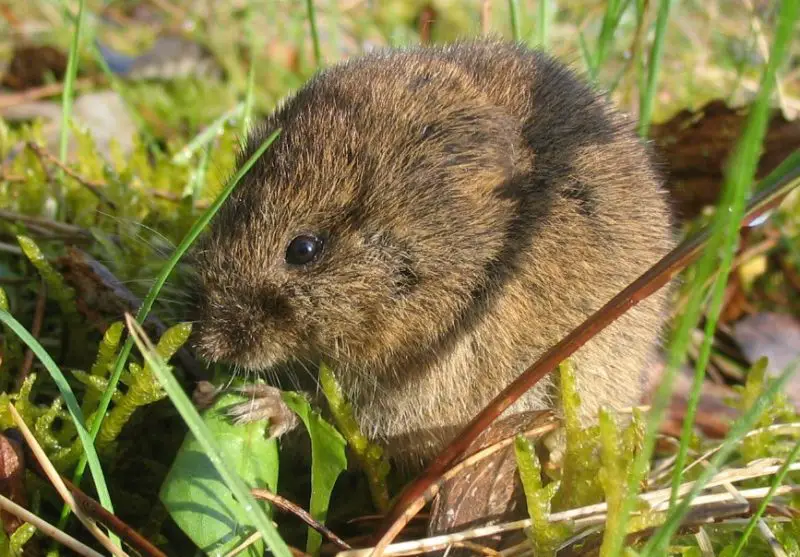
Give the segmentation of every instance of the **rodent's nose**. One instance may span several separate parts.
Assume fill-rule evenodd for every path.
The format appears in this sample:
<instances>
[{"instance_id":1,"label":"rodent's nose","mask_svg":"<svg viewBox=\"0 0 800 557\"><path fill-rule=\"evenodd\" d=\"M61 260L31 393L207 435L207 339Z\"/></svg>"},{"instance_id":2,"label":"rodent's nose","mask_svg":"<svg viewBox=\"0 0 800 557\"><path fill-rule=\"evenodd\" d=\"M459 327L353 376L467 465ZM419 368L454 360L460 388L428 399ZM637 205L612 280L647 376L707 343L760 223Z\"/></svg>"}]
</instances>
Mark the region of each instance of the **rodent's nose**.
<instances>
[{"instance_id":1,"label":"rodent's nose","mask_svg":"<svg viewBox=\"0 0 800 557\"><path fill-rule=\"evenodd\" d=\"M292 307L287 297L274 288L269 287L261 289L257 299L258 309L262 315L262 318L278 321L285 321L290 320L293 314Z\"/></svg>"},{"instance_id":2,"label":"rodent's nose","mask_svg":"<svg viewBox=\"0 0 800 557\"><path fill-rule=\"evenodd\" d=\"M214 290L218 295L204 298L197 305L198 317L192 343L199 355L210 361L235 363L244 367L264 367L278 357L283 348L280 341L281 333L294 314L289 298L274 287L243 288L240 284L237 289L224 289L224 295L219 295L220 290Z\"/></svg>"}]
</instances>

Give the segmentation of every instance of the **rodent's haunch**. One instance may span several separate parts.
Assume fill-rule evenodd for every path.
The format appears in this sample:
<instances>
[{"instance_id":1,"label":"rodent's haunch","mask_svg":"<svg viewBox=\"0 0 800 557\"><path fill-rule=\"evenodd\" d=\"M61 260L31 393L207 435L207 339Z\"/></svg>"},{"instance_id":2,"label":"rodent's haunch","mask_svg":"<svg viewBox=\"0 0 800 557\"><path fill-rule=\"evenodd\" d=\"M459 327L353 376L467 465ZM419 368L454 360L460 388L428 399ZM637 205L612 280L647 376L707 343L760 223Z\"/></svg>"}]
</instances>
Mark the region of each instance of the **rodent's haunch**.
<instances>
[{"instance_id":1,"label":"rodent's haunch","mask_svg":"<svg viewBox=\"0 0 800 557\"><path fill-rule=\"evenodd\" d=\"M242 162L279 126L283 131L225 203L194 256L197 273L197 349L209 360L230 362L248 370L275 371L292 362L313 371L321 357L333 364L364 431L402 461L414 465L432 456L497 393L541 354L664 255L673 246L667 203L647 151L633 131L633 123L558 61L523 47L495 41L475 41L448 46L379 51L325 69L276 110L249 138ZM665 316L665 295L661 293L636 306L574 355L584 420L595 419L601 404L620 409L638 403ZM551 378L541 382L509 411L551 407L558 384Z\"/></svg>"}]
</instances>

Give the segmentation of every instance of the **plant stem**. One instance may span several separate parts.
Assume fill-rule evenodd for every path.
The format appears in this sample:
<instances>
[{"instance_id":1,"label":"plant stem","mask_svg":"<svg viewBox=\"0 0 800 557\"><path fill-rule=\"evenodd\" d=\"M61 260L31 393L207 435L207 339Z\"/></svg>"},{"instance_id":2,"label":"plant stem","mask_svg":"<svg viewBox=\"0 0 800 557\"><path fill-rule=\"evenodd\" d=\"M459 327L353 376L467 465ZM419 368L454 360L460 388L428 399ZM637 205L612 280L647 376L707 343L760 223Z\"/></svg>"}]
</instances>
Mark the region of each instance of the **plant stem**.
<instances>
[{"instance_id":1,"label":"plant stem","mask_svg":"<svg viewBox=\"0 0 800 557\"><path fill-rule=\"evenodd\" d=\"M309 22L313 47L315 62L317 68L322 67L322 57L315 12L314 0L306 0L307 14Z\"/></svg>"},{"instance_id":2,"label":"plant stem","mask_svg":"<svg viewBox=\"0 0 800 557\"><path fill-rule=\"evenodd\" d=\"M85 8L85 0L80 0L77 17L70 47L64 83L64 89L62 97L62 117L59 148L59 159L63 166L67 161L71 120L74 98L75 82L77 74L79 51L84 20ZM59 170L56 185L56 196L58 203L57 220L64 220L66 216L66 202L63 179L64 175L62 170Z\"/></svg>"},{"instance_id":3,"label":"plant stem","mask_svg":"<svg viewBox=\"0 0 800 557\"><path fill-rule=\"evenodd\" d=\"M641 137L647 137L652 115L658 75L663 52L665 33L669 16L672 0L660 0L656 24L655 37L648 61L646 87L640 94L640 100L639 133Z\"/></svg>"}]
</instances>

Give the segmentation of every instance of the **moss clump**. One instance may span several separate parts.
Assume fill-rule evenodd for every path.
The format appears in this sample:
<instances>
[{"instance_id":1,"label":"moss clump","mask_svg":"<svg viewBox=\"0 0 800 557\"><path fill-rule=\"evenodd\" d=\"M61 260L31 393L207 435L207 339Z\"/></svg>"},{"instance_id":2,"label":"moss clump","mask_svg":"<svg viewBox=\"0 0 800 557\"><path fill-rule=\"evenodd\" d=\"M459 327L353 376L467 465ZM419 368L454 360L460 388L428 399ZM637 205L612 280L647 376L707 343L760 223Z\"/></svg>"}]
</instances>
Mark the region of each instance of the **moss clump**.
<instances>
[{"instance_id":1,"label":"moss clump","mask_svg":"<svg viewBox=\"0 0 800 557\"><path fill-rule=\"evenodd\" d=\"M579 419L580 397L576 389L574 367L570 361L566 360L559 365L561 401L564 418L564 433L566 442L560 486L553 500L553 509L562 510L575 508L599 502L603 499L603 490L599 477L601 462L599 458L599 430L597 426L583 428Z\"/></svg>"},{"instance_id":2,"label":"moss clump","mask_svg":"<svg viewBox=\"0 0 800 557\"><path fill-rule=\"evenodd\" d=\"M338 429L349 445L365 472L374 504L379 511L384 512L389 509L389 496L387 480L390 470L390 465L381 447L372 443L368 439L361 431L356 420L351 406L345 399L341 387L337 381L332 369L323 362L320 367L320 383L335 423Z\"/></svg>"},{"instance_id":3,"label":"moss clump","mask_svg":"<svg viewBox=\"0 0 800 557\"><path fill-rule=\"evenodd\" d=\"M565 524L552 524L549 519L553 498L559 488L559 482L552 482L546 485L542 484L542 468L538 458L535 453L533 443L525 437L518 435L515 440L515 454L520 478L524 489L528 511L531 521L531 527L525 532L533 547L535 556L554 556L559 546L571 533L571 529Z\"/></svg>"}]
</instances>

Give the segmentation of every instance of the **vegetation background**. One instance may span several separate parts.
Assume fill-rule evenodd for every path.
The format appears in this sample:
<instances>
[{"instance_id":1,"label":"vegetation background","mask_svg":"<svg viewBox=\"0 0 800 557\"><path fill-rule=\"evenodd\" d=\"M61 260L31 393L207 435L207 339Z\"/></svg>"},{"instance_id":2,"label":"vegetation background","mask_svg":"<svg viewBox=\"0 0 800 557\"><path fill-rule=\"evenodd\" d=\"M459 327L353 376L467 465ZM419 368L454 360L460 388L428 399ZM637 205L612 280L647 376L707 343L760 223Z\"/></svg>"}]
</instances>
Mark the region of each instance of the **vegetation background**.
<instances>
[{"instance_id":1,"label":"vegetation background","mask_svg":"<svg viewBox=\"0 0 800 557\"><path fill-rule=\"evenodd\" d=\"M686 286L675 298L676 320L659 391L654 384L652 423L636 422L648 435L614 454L606 452L616 429L587 432L589 453L569 453L583 471L572 479L563 471L561 491L593 477L595 490L566 504L531 474L525 484L534 531L520 552L617 555L622 545L625 507L650 463L649 492L706 476L703 495L727 494L729 506L702 506L704 526L673 498L669 509L638 525L657 528L633 540L640 554L721 555L800 555L800 503L798 466L800 383L789 374L800 348L800 197L795 190L758 226L736 231L755 178L789 191L800 174L800 46L796 0L400 1L33 0L0 4L0 315L3 325L0 349L0 511L2 552L38 555L57 550L43 530L6 503L14 503L97 549L98 542L62 510L62 500L21 437L9 401L29 425L52 465L167 555L193 554L203 532L191 531L209 509L181 518L172 505L198 503L197 494L180 482L200 473L182 458L194 451L229 454L229 463L210 460L223 479L213 488L244 501L245 484L259 483L274 489L278 480L277 449L270 443L255 447L259 462L276 464L256 471L230 442L252 442L264 429L233 434L206 414L201 421L181 393L206 373L222 381L224 369L205 371L186 348L185 281L179 259L235 181L234 155L243 132L320 68L375 47L444 42L490 33L544 48L582 72L640 121L640 134L652 141L663 162L679 225L686 236L706 225L713 231L706 257L686 272ZM369 492L345 505L335 495L347 487L341 479L331 501L288 488L296 502L352 541L376 528L369 519L356 527L337 518L373 513ZM329 492L343 465L343 441L321 417L294 401L308 428L320 438L313 469L295 475L308 485L335 469L323 492ZM567 512L602 499L617 507L597 519L604 527L575 541L575 531L551 528L551 511ZM313 554L320 546L289 513L278 514L281 535ZM284 554L285 546L254 502L251 524L274 552ZM138 330L136 351L123 323L124 312L134 313L158 346L151 350ZM537 468L537 460L518 442L517 458ZM221 527L230 529L237 516L226 502ZM213 546L221 555L243 540L237 538ZM771 502L747 493L771 487ZM200 446L186 446L187 423ZM355 437L336 420L352 449ZM424 537L412 522L407 537ZM217 444L203 435L210 429L217 433ZM596 483L614 472L619 481Z\"/></svg>"}]
</instances>

